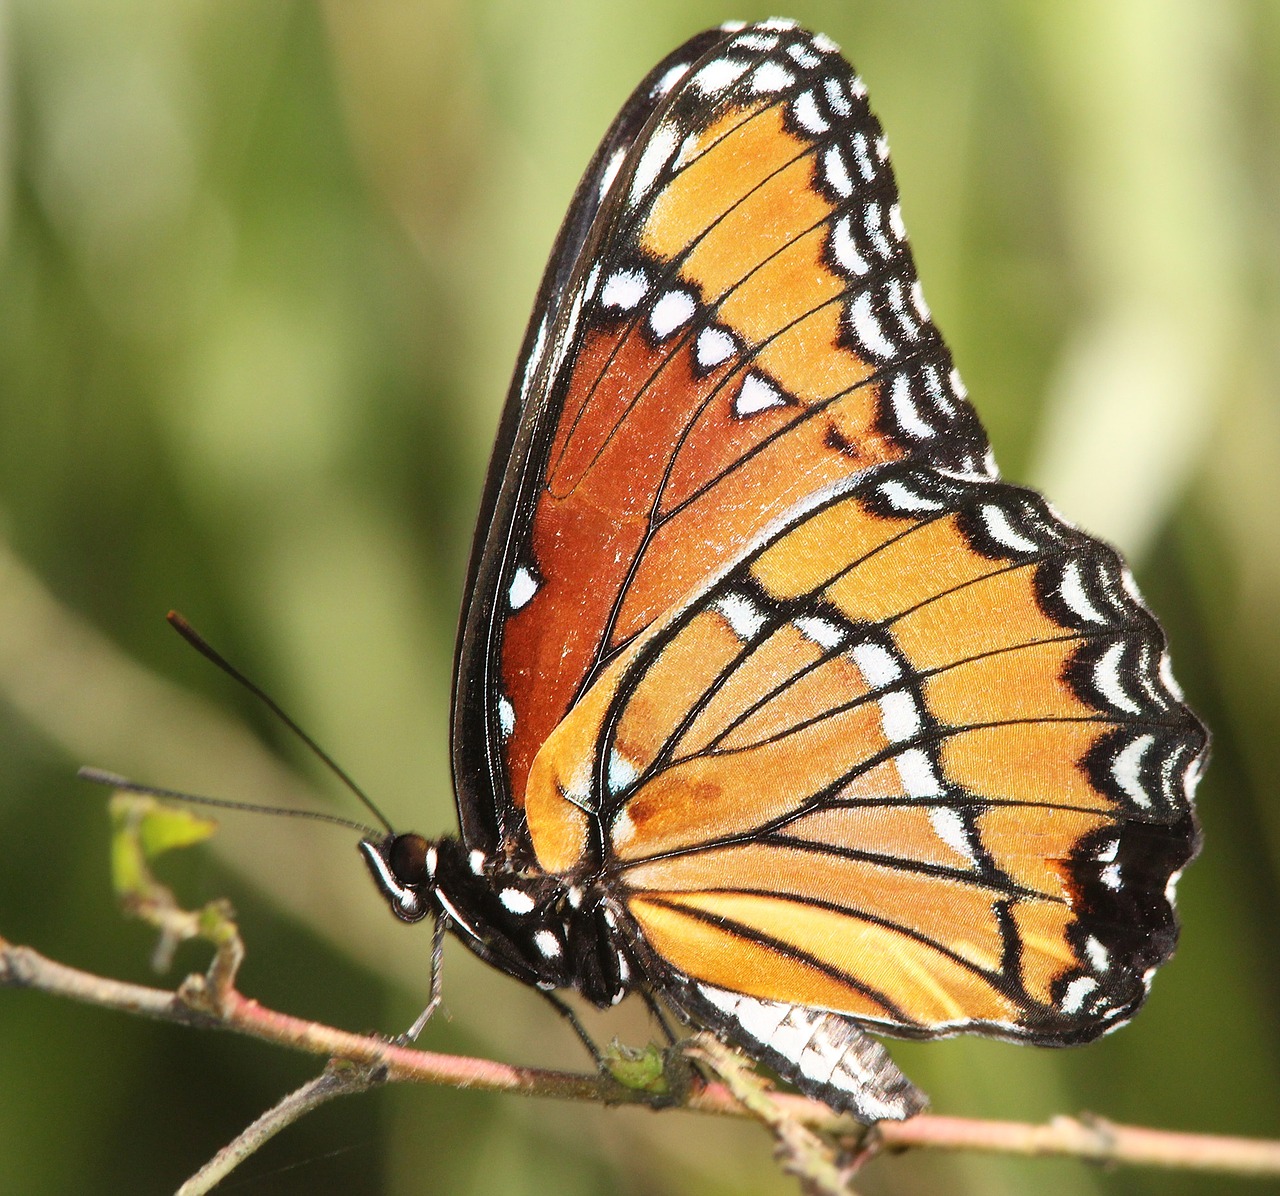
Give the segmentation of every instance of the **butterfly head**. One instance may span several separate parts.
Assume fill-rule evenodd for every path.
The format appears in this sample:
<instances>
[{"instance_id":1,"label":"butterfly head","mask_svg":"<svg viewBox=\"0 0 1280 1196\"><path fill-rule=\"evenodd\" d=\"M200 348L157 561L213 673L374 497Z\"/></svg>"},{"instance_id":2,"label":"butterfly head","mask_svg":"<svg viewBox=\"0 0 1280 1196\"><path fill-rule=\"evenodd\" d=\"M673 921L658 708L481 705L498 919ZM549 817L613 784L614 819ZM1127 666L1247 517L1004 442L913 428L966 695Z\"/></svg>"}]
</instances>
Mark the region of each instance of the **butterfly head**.
<instances>
[{"instance_id":1,"label":"butterfly head","mask_svg":"<svg viewBox=\"0 0 1280 1196\"><path fill-rule=\"evenodd\" d=\"M415 833L389 834L382 837L361 839L359 848L378 888L394 914L402 920L411 923L419 921L434 910L432 896L436 887L437 844Z\"/></svg>"}]
</instances>

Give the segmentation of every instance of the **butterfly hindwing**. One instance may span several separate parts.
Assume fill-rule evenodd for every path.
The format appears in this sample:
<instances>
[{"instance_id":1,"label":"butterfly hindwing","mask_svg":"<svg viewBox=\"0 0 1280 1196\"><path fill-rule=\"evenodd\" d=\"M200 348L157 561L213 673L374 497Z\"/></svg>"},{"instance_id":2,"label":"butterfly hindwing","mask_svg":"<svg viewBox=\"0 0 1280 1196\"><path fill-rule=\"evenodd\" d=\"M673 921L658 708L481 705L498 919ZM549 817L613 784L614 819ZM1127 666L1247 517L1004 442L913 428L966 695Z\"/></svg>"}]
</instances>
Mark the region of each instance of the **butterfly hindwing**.
<instances>
[{"instance_id":1,"label":"butterfly hindwing","mask_svg":"<svg viewBox=\"0 0 1280 1196\"><path fill-rule=\"evenodd\" d=\"M633 95L585 177L550 267L507 407L484 504L460 649L455 700L455 760L464 835L488 848L501 832L518 841L527 775L538 749L605 661L725 566L773 522L826 486L887 460L914 458L972 474L991 472L987 443L920 294L880 126L867 107L864 86L829 41L779 22L703 36L668 58Z\"/></svg>"},{"instance_id":2,"label":"butterfly hindwing","mask_svg":"<svg viewBox=\"0 0 1280 1196\"><path fill-rule=\"evenodd\" d=\"M531 775L528 810L533 841L544 867L562 871L592 848L587 828L593 814L607 829L602 858L643 941L675 977L764 1000L834 1011L892 1033L924 1037L970 1029L1052 1045L1088 1039L1131 1016L1176 940L1171 881L1197 848L1188 795L1200 769L1205 733L1170 686L1163 638L1114 551L1062 522L1035 493L995 481L952 477L925 466L896 464L836 487L786 522L686 606L656 625L609 666L548 742Z\"/></svg>"}]
</instances>

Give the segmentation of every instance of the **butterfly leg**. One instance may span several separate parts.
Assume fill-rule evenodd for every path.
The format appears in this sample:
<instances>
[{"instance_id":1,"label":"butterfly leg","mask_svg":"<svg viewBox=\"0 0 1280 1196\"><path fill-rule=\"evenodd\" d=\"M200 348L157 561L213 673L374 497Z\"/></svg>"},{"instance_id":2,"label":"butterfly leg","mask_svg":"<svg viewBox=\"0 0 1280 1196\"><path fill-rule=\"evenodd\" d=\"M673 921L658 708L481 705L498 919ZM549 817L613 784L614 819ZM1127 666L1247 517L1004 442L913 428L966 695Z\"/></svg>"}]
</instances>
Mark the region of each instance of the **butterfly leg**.
<instances>
[{"instance_id":1,"label":"butterfly leg","mask_svg":"<svg viewBox=\"0 0 1280 1196\"><path fill-rule=\"evenodd\" d=\"M431 957L430 997L427 1005L409 1029L396 1040L399 1045L407 1045L415 1041L440 1004L442 997L442 968L443 948L446 926L444 918L438 918L434 921Z\"/></svg>"},{"instance_id":2,"label":"butterfly leg","mask_svg":"<svg viewBox=\"0 0 1280 1196\"><path fill-rule=\"evenodd\" d=\"M603 1055L572 1009L567 1003L552 992L539 990L545 998L569 1024L591 1055L597 1067L602 1067L604 1063Z\"/></svg>"},{"instance_id":3,"label":"butterfly leg","mask_svg":"<svg viewBox=\"0 0 1280 1196\"><path fill-rule=\"evenodd\" d=\"M662 1008L653 995L646 990L641 989L641 995L652 1016L656 1020L667 1040L668 1046L673 1046L678 1041L678 1037L672 1028Z\"/></svg>"}]
</instances>

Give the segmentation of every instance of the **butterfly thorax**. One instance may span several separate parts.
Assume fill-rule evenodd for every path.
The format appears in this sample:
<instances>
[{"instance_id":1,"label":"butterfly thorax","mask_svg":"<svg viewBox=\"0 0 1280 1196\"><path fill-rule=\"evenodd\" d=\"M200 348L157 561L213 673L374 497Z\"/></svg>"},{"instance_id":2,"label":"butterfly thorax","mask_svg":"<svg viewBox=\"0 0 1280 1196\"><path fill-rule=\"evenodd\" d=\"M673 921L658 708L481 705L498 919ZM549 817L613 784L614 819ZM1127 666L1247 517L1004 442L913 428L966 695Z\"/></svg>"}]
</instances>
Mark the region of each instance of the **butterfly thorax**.
<instances>
[{"instance_id":1,"label":"butterfly thorax","mask_svg":"<svg viewBox=\"0 0 1280 1196\"><path fill-rule=\"evenodd\" d=\"M619 1002L630 989L634 966L609 898L594 883L519 867L504 857L468 849L459 839L449 836L432 841L412 833L361 842L360 848L381 894L397 917L411 923L428 916L440 919L477 956L516 978L546 991L569 987L602 1008Z\"/></svg>"}]
</instances>

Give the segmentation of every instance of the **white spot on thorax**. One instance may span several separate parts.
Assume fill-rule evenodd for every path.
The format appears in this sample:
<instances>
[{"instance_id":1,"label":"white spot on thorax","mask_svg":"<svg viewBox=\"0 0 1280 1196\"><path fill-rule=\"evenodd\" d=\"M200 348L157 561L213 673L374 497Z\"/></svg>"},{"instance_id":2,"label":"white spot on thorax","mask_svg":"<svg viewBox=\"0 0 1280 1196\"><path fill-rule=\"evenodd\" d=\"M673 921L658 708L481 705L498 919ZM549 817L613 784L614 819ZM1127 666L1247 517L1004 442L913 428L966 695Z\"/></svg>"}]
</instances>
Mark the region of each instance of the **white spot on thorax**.
<instances>
[{"instance_id":1,"label":"white spot on thorax","mask_svg":"<svg viewBox=\"0 0 1280 1196\"><path fill-rule=\"evenodd\" d=\"M562 953L562 946L556 935L548 929L539 929L534 936L534 943L541 954L548 959L558 958Z\"/></svg>"},{"instance_id":2,"label":"white spot on thorax","mask_svg":"<svg viewBox=\"0 0 1280 1196\"><path fill-rule=\"evenodd\" d=\"M514 888L505 888L499 894L499 899L502 905L511 913L521 915L532 912L537 905L532 896L522 890Z\"/></svg>"},{"instance_id":3,"label":"white spot on thorax","mask_svg":"<svg viewBox=\"0 0 1280 1196\"><path fill-rule=\"evenodd\" d=\"M483 874L486 857L483 851L477 849L469 852L468 859L469 868L474 874L478 876Z\"/></svg>"}]
</instances>

